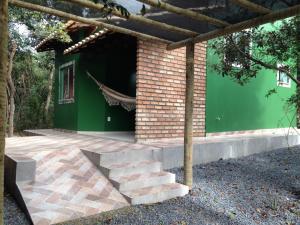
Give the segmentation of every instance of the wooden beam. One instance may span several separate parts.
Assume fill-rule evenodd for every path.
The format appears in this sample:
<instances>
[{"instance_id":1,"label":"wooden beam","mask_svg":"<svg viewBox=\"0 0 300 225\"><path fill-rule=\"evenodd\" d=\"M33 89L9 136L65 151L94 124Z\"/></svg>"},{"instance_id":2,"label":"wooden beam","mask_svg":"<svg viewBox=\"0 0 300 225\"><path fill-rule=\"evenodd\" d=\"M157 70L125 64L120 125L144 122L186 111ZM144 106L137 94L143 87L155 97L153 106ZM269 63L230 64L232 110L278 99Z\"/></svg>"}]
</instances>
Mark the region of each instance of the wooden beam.
<instances>
[{"instance_id":1,"label":"wooden beam","mask_svg":"<svg viewBox=\"0 0 300 225\"><path fill-rule=\"evenodd\" d=\"M185 185L189 186L190 190L192 188L193 180L193 172L192 168L193 164L193 122L194 88L194 49L195 45L193 43L189 43L186 47L186 80L185 103L185 112L184 135L184 181Z\"/></svg>"},{"instance_id":2,"label":"wooden beam","mask_svg":"<svg viewBox=\"0 0 300 225\"><path fill-rule=\"evenodd\" d=\"M234 24L224 28L215 30L210 32L199 35L197 37L193 38L185 39L185 40L174 43L171 44L167 46L167 49L170 50L178 48L185 46L190 42L194 43L201 42L216 38L222 36L227 35L247 29L253 27L261 25L283 19L300 14L300 4L298 4L298 5L274 12L249 20Z\"/></svg>"},{"instance_id":3,"label":"wooden beam","mask_svg":"<svg viewBox=\"0 0 300 225\"><path fill-rule=\"evenodd\" d=\"M267 14L272 12L273 11L269 9L255 3L251 2L247 0L229 0L232 2L235 4L236 4L251 11L262 14Z\"/></svg>"},{"instance_id":4,"label":"wooden beam","mask_svg":"<svg viewBox=\"0 0 300 225\"><path fill-rule=\"evenodd\" d=\"M209 23L217 26L222 27L230 25L228 22L216 19L196 12L191 10L178 7L164 2L160 0L137 0L139 1L157 8L163 9L170 12L185 16L193 19L196 20Z\"/></svg>"},{"instance_id":5,"label":"wooden beam","mask_svg":"<svg viewBox=\"0 0 300 225\"><path fill-rule=\"evenodd\" d=\"M124 15L119 11L114 9L110 12L110 10L106 8L105 9L103 4L99 3L96 4L90 1L84 0L69 0L66 2L71 2L85 7L102 11L109 12L115 16L123 18L140 23L152 26L161 29L181 34L192 37L196 36L199 33L190 30L181 28L171 25L153 20L144 17L139 15L131 14L127 17ZM62 0L65 1L67 0Z\"/></svg>"},{"instance_id":6,"label":"wooden beam","mask_svg":"<svg viewBox=\"0 0 300 225\"><path fill-rule=\"evenodd\" d=\"M129 35L134 36L141 39L148 40L157 41L165 43L171 43L171 41L170 41L156 37L149 35L141 33L124 28L105 23L91 19L89 19L68 13L62 11L39 5L33 4L27 2L16 0L9 0L9 3L16 6L27 9L44 13L49 14L63 18L76 21L87 24L89 24L100 27L101 28L106 28L112 31L113 31Z\"/></svg>"}]
</instances>

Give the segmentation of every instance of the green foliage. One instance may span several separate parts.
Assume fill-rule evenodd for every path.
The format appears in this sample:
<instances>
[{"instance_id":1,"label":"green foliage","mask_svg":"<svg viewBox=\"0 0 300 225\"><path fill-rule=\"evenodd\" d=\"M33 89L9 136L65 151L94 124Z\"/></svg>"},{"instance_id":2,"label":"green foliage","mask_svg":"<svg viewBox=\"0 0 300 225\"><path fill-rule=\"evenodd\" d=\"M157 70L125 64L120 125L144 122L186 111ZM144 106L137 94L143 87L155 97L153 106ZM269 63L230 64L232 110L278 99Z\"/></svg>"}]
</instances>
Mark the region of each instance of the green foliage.
<instances>
[{"instance_id":1,"label":"green foliage","mask_svg":"<svg viewBox=\"0 0 300 225\"><path fill-rule=\"evenodd\" d=\"M18 48L13 63L12 77L16 88L15 101L15 131L21 131L25 129L43 128L52 127L53 107L53 103L51 102L47 118L45 118L45 105L48 93L48 81L49 75L54 64L54 56L53 52L41 53L35 53L32 47L38 42L36 37L41 35L45 37L54 32L60 40L67 40L67 38L63 32L59 32L62 30L63 24L56 20L53 19L51 25L48 21L46 16L42 14L15 7L9 7L9 42L16 41ZM55 26L52 25L55 21Z\"/></svg>"},{"instance_id":2,"label":"green foliage","mask_svg":"<svg viewBox=\"0 0 300 225\"><path fill-rule=\"evenodd\" d=\"M235 34L219 38L210 43L210 47L213 49L214 53L224 60L219 60L221 61L212 65L211 66L224 76L228 76L240 84L243 85L256 77L259 71L266 68L274 68L275 71L278 63L286 65L284 66L295 78L297 69L297 60L300 55L299 46L299 42L297 34L298 18L294 17L269 25L258 27L240 32Z\"/></svg>"},{"instance_id":3,"label":"green foliage","mask_svg":"<svg viewBox=\"0 0 300 225\"><path fill-rule=\"evenodd\" d=\"M249 81L252 78L256 77L257 73L261 68L261 66L255 64L245 57L242 53L249 54L252 52L252 46L249 44L251 43L252 31L247 30L235 34L226 36L223 38L219 38L212 42L210 46L214 51L214 53L218 55L222 60L217 63L212 65L213 68L222 74L222 76L228 76L240 84L243 85ZM236 45L237 46L241 49L237 49Z\"/></svg>"},{"instance_id":4,"label":"green foliage","mask_svg":"<svg viewBox=\"0 0 300 225\"><path fill-rule=\"evenodd\" d=\"M142 9L140 11L141 15L143 15L143 17L146 13L146 7L144 3L142 6Z\"/></svg>"},{"instance_id":5,"label":"green foliage","mask_svg":"<svg viewBox=\"0 0 300 225\"><path fill-rule=\"evenodd\" d=\"M102 0L101 3L104 4L103 11L104 12L106 12L101 16L106 17L107 17L111 16L111 12L114 10L116 10L120 12L121 14L127 18L131 15L130 14L128 10L126 8L112 0ZM89 0L92 1L95 3L98 3L98 0Z\"/></svg>"},{"instance_id":6,"label":"green foliage","mask_svg":"<svg viewBox=\"0 0 300 225\"><path fill-rule=\"evenodd\" d=\"M271 96L272 95L277 93L277 91L274 87L274 89L269 90L266 95L267 98Z\"/></svg>"},{"instance_id":7,"label":"green foliage","mask_svg":"<svg viewBox=\"0 0 300 225\"><path fill-rule=\"evenodd\" d=\"M14 82L16 86L16 92L15 101L16 105L15 118L15 128L17 131L21 131L25 129L42 128L48 128L52 126L53 108L53 103L51 103L49 111L48 118L45 118L45 113L44 109L48 93L48 79L51 69L51 61L53 56L48 53L31 54L29 53L19 53L16 57L14 65L13 76Z\"/></svg>"},{"instance_id":8,"label":"green foliage","mask_svg":"<svg viewBox=\"0 0 300 225\"><path fill-rule=\"evenodd\" d=\"M279 69L283 69L286 74L291 78L296 78L297 84L299 86L300 81L297 81L297 70L299 66L300 52L299 36L300 28L299 16L297 17L289 18L275 23L257 27L234 34L219 38L211 42L210 46L213 50L215 54L219 56L222 60L210 66L224 76L228 76L229 77L241 85L248 83L251 79L255 78L262 69L271 69L277 72ZM287 100L290 105L300 106L300 92L299 90ZM276 89L272 89L266 93L266 98L276 93ZM279 68L278 64L283 65Z\"/></svg>"}]
</instances>

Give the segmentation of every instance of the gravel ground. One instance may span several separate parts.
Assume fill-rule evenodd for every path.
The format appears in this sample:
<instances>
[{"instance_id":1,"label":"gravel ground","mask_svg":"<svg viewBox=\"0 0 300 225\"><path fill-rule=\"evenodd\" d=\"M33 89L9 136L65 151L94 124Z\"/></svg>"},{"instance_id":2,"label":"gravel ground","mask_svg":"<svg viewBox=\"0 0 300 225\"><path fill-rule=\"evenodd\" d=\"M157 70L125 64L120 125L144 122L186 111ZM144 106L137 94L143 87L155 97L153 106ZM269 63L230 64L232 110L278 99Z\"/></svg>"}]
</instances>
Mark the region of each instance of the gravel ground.
<instances>
[{"instance_id":1,"label":"gravel ground","mask_svg":"<svg viewBox=\"0 0 300 225\"><path fill-rule=\"evenodd\" d=\"M16 202L12 196L5 192L4 195L4 224L7 225L30 225L30 224L25 215L16 203Z\"/></svg>"},{"instance_id":2,"label":"gravel ground","mask_svg":"<svg viewBox=\"0 0 300 225\"><path fill-rule=\"evenodd\" d=\"M73 225L77 224L94 225L98 224L155 225L166 224L171 225L206 224L229 224L250 225L254 224L275 225L279 224L292 225L300 225L300 147L288 149L283 149L266 153L254 155L240 159L221 160L209 164L194 166L194 187L190 194L182 198L174 199L157 204L123 208L112 212L105 213L92 217L66 223L63 225ZM5 224L27 224L24 219L24 215L17 209L14 202L6 195L5 204ZM182 169L175 169L170 171L176 173L178 181L182 183L183 173Z\"/></svg>"}]
</instances>

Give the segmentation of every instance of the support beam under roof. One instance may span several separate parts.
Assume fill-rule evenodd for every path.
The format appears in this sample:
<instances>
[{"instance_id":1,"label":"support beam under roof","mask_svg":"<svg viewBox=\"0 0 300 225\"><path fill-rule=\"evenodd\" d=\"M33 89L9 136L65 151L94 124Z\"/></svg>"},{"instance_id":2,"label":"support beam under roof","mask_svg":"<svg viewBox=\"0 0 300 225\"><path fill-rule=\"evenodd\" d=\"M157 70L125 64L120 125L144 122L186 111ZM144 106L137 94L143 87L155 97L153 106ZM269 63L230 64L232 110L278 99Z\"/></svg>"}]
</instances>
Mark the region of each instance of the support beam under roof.
<instances>
[{"instance_id":1,"label":"support beam under roof","mask_svg":"<svg viewBox=\"0 0 300 225\"><path fill-rule=\"evenodd\" d=\"M118 17L130 20L148 25L161 29L168 31L179 33L188 36L195 36L199 33L190 30L178 27L164 23L149 19L145 17L133 14L131 14L127 17L124 15L119 11L114 9L111 12L109 9L105 8L103 4L99 3L96 4L90 1L84 0L69 0L66 2L70 2L89 8L99 10L102 12L105 11L105 12L109 12L114 15ZM65 1L67 0L62 0Z\"/></svg>"},{"instance_id":2,"label":"support beam under roof","mask_svg":"<svg viewBox=\"0 0 300 225\"><path fill-rule=\"evenodd\" d=\"M224 27L230 25L230 23L214 18L196 12L191 10L178 7L164 2L160 0L161 1L153 0L137 0L139 1L157 8L163 9L169 12L170 12L188 17L192 19L197 20L218 26L219 27Z\"/></svg>"},{"instance_id":3,"label":"support beam under roof","mask_svg":"<svg viewBox=\"0 0 300 225\"><path fill-rule=\"evenodd\" d=\"M272 12L273 11L269 9L255 3L251 2L247 0L229 0L233 3L239 5L239 6L247 9L253 12L259 13L262 14L267 14Z\"/></svg>"},{"instance_id":4,"label":"support beam under roof","mask_svg":"<svg viewBox=\"0 0 300 225\"><path fill-rule=\"evenodd\" d=\"M199 42L207 41L221 36L227 35L247 29L253 27L262 25L268 23L283 19L294 16L300 14L300 4L281 10L277 11L261 16L248 20L228 26L224 28L215 30L207 33L201 34L194 38L190 38L185 40L170 44L166 49L170 50L178 48L185 46L190 42L196 43Z\"/></svg>"},{"instance_id":5,"label":"support beam under roof","mask_svg":"<svg viewBox=\"0 0 300 225\"><path fill-rule=\"evenodd\" d=\"M89 19L68 13L58 10L47 7L26 2L18 0L9 0L9 3L13 5L31 10L49 14L63 18L80 22L87 24L89 24L100 27L101 28L105 28L115 32L117 32L133 36L146 40L161 41L159 42L167 43L171 44L171 41L145 34L116 26L91 19Z\"/></svg>"}]
</instances>

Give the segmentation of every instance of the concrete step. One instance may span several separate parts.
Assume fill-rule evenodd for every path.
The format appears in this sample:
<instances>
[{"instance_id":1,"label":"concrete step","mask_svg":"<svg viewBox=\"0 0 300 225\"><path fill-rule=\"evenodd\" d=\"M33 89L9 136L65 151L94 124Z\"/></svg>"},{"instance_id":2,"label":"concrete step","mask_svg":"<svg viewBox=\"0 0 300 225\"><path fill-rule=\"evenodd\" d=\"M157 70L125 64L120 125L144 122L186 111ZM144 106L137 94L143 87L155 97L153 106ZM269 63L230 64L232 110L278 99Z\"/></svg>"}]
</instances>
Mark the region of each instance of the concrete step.
<instances>
[{"instance_id":1,"label":"concrete step","mask_svg":"<svg viewBox=\"0 0 300 225\"><path fill-rule=\"evenodd\" d=\"M154 149L136 150L125 150L110 152L101 152L100 150L94 149L81 149L86 156L97 166L104 164L108 164L112 162L118 163L131 162L136 161L153 160L153 155L155 151Z\"/></svg>"},{"instance_id":2,"label":"concrete step","mask_svg":"<svg viewBox=\"0 0 300 225\"><path fill-rule=\"evenodd\" d=\"M104 175L111 179L112 178L116 178L124 176L127 176L140 173L144 173L159 172L162 170L162 166L161 162L149 160L144 160L146 161L128 162L119 163L107 164L102 164L99 166L100 170L104 173Z\"/></svg>"},{"instance_id":3,"label":"concrete step","mask_svg":"<svg viewBox=\"0 0 300 225\"><path fill-rule=\"evenodd\" d=\"M110 179L114 186L121 192L129 191L131 190L160 185L164 184L175 183L175 174L163 171L159 171L161 172L147 173L140 173L127 176L124 176Z\"/></svg>"},{"instance_id":4,"label":"concrete step","mask_svg":"<svg viewBox=\"0 0 300 225\"><path fill-rule=\"evenodd\" d=\"M122 194L123 194L130 204L134 205L141 204L148 204L160 202L170 199L178 197L181 197L189 193L189 189L187 186L177 183L172 183L170 184L165 184L157 186L138 189L123 192Z\"/></svg>"}]
</instances>

